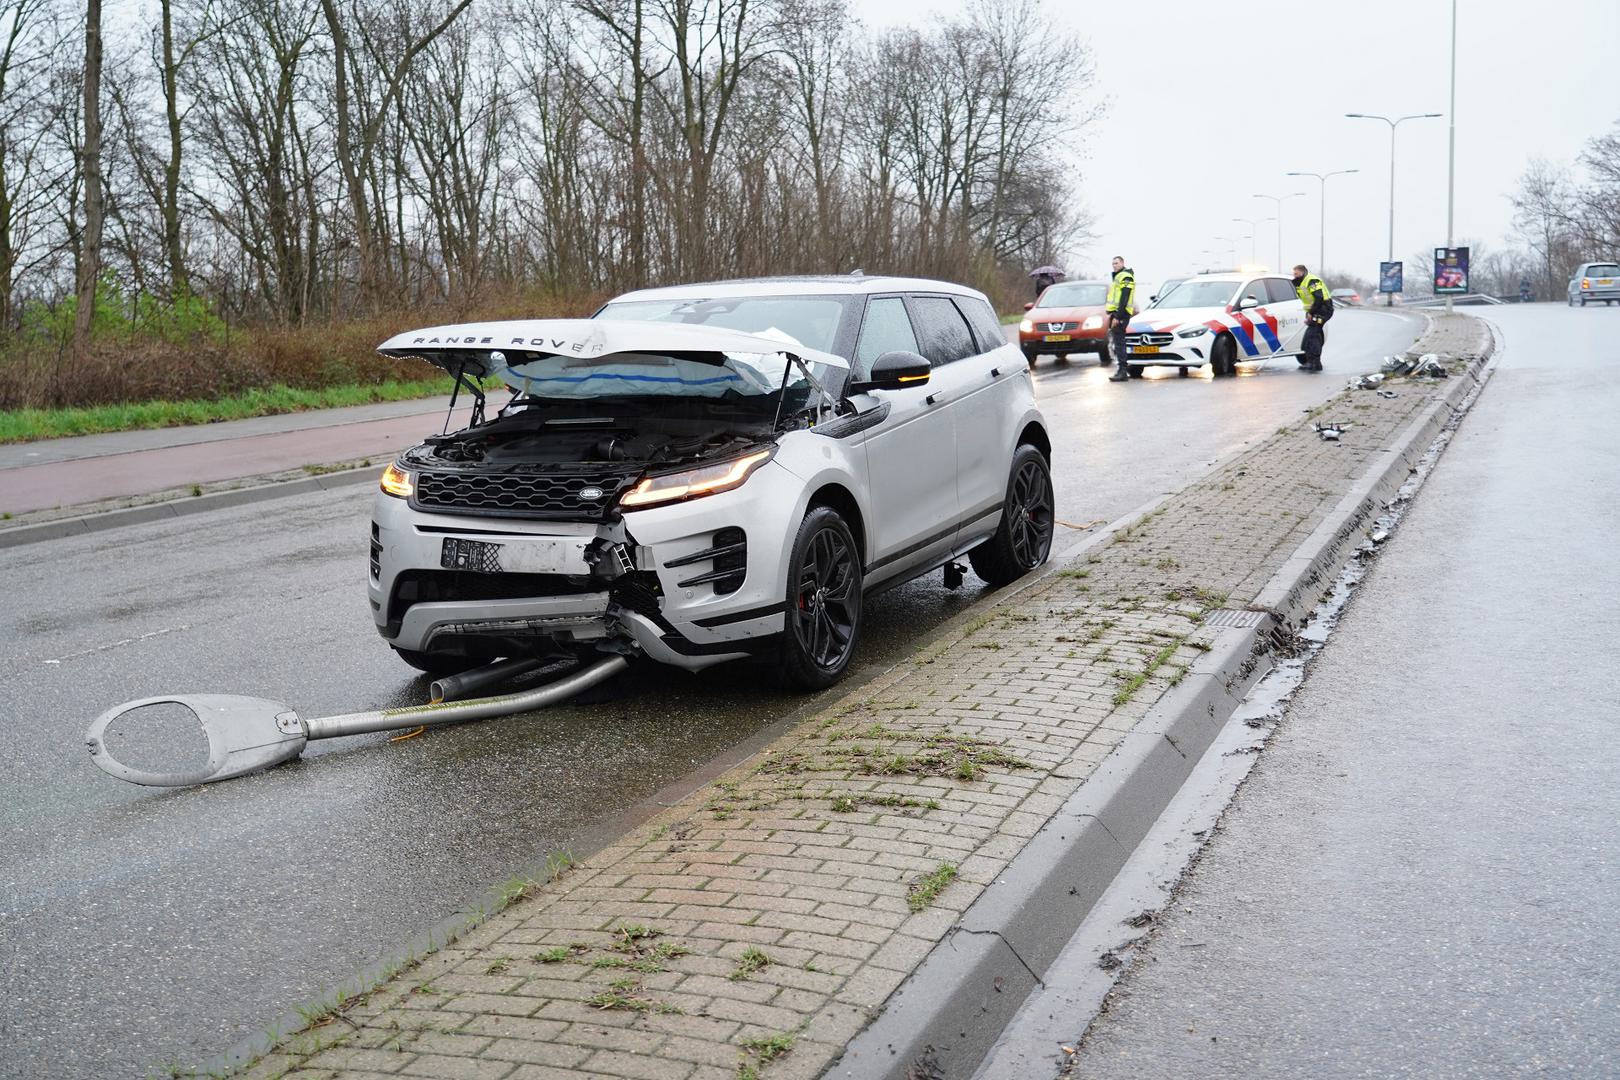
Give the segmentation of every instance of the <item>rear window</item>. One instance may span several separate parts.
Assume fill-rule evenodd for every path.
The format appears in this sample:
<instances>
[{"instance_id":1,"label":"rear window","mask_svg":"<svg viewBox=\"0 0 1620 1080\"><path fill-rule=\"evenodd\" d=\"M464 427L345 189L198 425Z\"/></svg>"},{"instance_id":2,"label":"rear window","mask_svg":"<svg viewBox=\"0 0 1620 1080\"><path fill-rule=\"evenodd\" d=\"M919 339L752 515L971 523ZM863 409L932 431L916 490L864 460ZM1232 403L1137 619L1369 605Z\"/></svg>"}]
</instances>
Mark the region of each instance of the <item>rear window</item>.
<instances>
[{"instance_id":1,"label":"rear window","mask_svg":"<svg viewBox=\"0 0 1620 1080\"><path fill-rule=\"evenodd\" d=\"M974 354L978 351L968 325L954 304L946 297L925 297L912 297L910 302L923 354L934 365L944 365Z\"/></svg>"},{"instance_id":2,"label":"rear window","mask_svg":"<svg viewBox=\"0 0 1620 1080\"><path fill-rule=\"evenodd\" d=\"M989 352L1007 343L1007 338L998 319L986 301L974 298L957 296L953 300L968 322L976 339L978 352Z\"/></svg>"},{"instance_id":3,"label":"rear window","mask_svg":"<svg viewBox=\"0 0 1620 1080\"><path fill-rule=\"evenodd\" d=\"M1612 264L1593 264L1588 269L1587 276L1598 277L1607 277L1620 276L1620 265Z\"/></svg>"}]
</instances>

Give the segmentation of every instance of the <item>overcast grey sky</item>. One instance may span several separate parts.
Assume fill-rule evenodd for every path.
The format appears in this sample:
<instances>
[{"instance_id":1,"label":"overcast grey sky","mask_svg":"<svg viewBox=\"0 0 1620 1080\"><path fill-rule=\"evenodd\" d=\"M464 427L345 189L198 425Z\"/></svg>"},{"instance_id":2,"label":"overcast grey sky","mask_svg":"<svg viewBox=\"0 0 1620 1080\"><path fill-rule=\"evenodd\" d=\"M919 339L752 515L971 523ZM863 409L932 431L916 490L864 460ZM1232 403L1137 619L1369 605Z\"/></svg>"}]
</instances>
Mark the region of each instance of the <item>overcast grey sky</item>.
<instances>
[{"instance_id":1,"label":"overcast grey sky","mask_svg":"<svg viewBox=\"0 0 1620 1080\"><path fill-rule=\"evenodd\" d=\"M1248 227L1231 219L1272 217L1275 204L1251 195L1308 192L1283 204L1283 262L1318 265L1318 180L1285 176L1286 171L1361 170L1327 181L1326 264L1372 280L1387 251L1390 129L1381 122L1343 118L1345 112L1404 114L1448 111L1451 0L1334 0L1311 4L1217 0L1045 0L1051 14L1082 35L1093 51L1108 115L1088 132L1077 167L1084 197L1098 217L1099 239L1077 257L1071 270L1099 272L1113 253L1123 253L1145 283L1202 266L1206 249L1227 264L1232 252L1217 236L1247 236ZM1585 142L1620 119L1620 0L1460 0L1458 23L1456 236L1499 246L1510 227L1509 194L1531 156L1572 161ZM1410 120L1398 128L1394 257L1445 243L1448 121ZM937 12L962 10L962 0L850 0L858 16L872 29L925 22ZM1256 236L1258 262L1277 262L1276 226L1262 223ZM1027 73L1066 93L1063 71ZM1248 262L1248 240L1238 254Z\"/></svg>"}]
</instances>

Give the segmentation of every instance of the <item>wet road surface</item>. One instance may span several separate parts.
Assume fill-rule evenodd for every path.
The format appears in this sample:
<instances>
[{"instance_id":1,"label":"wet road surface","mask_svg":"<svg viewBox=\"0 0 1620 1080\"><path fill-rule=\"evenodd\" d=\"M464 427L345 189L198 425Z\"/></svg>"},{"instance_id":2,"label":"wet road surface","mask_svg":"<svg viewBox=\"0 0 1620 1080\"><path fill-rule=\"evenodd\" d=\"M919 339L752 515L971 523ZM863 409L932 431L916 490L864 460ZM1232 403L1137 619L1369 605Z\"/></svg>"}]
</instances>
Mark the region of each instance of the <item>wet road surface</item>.
<instances>
[{"instance_id":1,"label":"wet road surface","mask_svg":"<svg viewBox=\"0 0 1620 1080\"><path fill-rule=\"evenodd\" d=\"M1620 582L1607 555L1620 528L1614 357L1620 310L1535 305L1489 311L1508 342L1500 368L1378 559L1151 945L1125 979L1072 1066L1086 1078L1620 1076L1620 728Z\"/></svg>"},{"instance_id":2,"label":"wet road surface","mask_svg":"<svg viewBox=\"0 0 1620 1080\"><path fill-rule=\"evenodd\" d=\"M166 692L228 692L283 700L308 717L423 701L427 690L374 636L364 588L369 491L347 489L0 551L0 679L6 687L0 785L0 1076L140 1077L171 1064L192 1065L228 1048L510 877L561 850L587 851L605 841L624 815L660 789L824 700L782 695L760 670L735 664L698 675L643 669L567 707L390 742L386 734L311 744L301 761L227 783L174 792L137 788L106 777L88 761L81 738L91 718L114 703ZM1379 312L1344 312L1332 323L1327 375L1301 374L1290 360L1233 380L1154 378L1113 386L1096 362L1040 363L1035 381L1053 433L1059 516L1076 524L1115 517L1198 476L1215 458L1276 430L1414 338L1417 321ZM870 607L858 668L872 674L907 654L919 637L984 595L976 582L949 594L936 575L885 594ZM165 769L177 763L155 745L130 763ZM1084 534L1060 529L1058 551ZM174 716L153 730L180 733Z\"/></svg>"}]
</instances>

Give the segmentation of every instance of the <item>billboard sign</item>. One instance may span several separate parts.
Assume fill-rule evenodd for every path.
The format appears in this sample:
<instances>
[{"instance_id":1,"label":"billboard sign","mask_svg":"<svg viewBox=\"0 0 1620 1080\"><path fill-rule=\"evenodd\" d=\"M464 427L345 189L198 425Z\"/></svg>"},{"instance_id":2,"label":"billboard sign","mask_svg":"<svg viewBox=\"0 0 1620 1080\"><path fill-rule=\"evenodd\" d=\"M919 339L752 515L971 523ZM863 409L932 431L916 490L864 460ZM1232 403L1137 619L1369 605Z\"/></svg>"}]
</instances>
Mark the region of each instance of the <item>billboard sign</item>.
<instances>
[{"instance_id":1,"label":"billboard sign","mask_svg":"<svg viewBox=\"0 0 1620 1080\"><path fill-rule=\"evenodd\" d=\"M1468 281L1469 247L1434 248L1434 292L1439 295L1465 293L1469 291Z\"/></svg>"},{"instance_id":2,"label":"billboard sign","mask_svg":"<svg viewBox=\"0 0 1620 1080\"><path fill-rule=\"evenodd\" d=\"M1403 292L1403 261L1380 262L1379 283L1379 292L1389 294Z\"/></svg>"}]
</instances>

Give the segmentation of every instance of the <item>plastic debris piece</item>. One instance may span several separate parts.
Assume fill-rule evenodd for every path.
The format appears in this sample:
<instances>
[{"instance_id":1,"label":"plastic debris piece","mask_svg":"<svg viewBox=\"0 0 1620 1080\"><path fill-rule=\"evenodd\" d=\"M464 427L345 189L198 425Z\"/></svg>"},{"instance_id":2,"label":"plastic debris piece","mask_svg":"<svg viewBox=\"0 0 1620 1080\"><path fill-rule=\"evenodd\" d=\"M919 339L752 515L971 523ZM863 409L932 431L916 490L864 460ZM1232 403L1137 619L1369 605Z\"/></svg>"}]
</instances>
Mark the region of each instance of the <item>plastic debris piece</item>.
<instances>
[{"instance_id":1,"label":"plastic debris piece","mask_svg":"<svg viewBox=\"0 0 1620 1080\"><path fill-rule=\"evenodd\" d=\"M1438 355L1433 353L1428 353L1420 357L1414 370L1414 374L1431 377L1442 378L1448 377L1449 373Z\"/></svg>"},{"instance_id":2,"label":"plastic debris piece","mask_svg":"<svg viewBox=\"0 0 1620 1080\"><path fill-rule=\"evenodd\" d=\"M1320 423L1314 424L1314 429L1323 441L1339 441L1344 424L1340 422L1330 422L1326 424Z\"/></svg>"},{"instance_id":3,"label":"plastic debris piece","mask_svg":"<svg viewBox=\"0 0 1620 1080\"><path fill-rule=\"evenodd\" d=\"M1379 389L1376 394L1381 398L1394 399L1399 397L1398 393L1392 390L1386 389Z\"/></svg>"},{"instance_id":4,"label":"plastic debris piece","mask_svg":"<svg viewBox=\"0 0 1620 1080\"><path fill-rule=\"evenodd\" d=\"M1381 373L1372 373L1360 376L1352 382L1351 389L1377 389L1384 381L1386 376Z\"/></svg>"}]
</instances>

